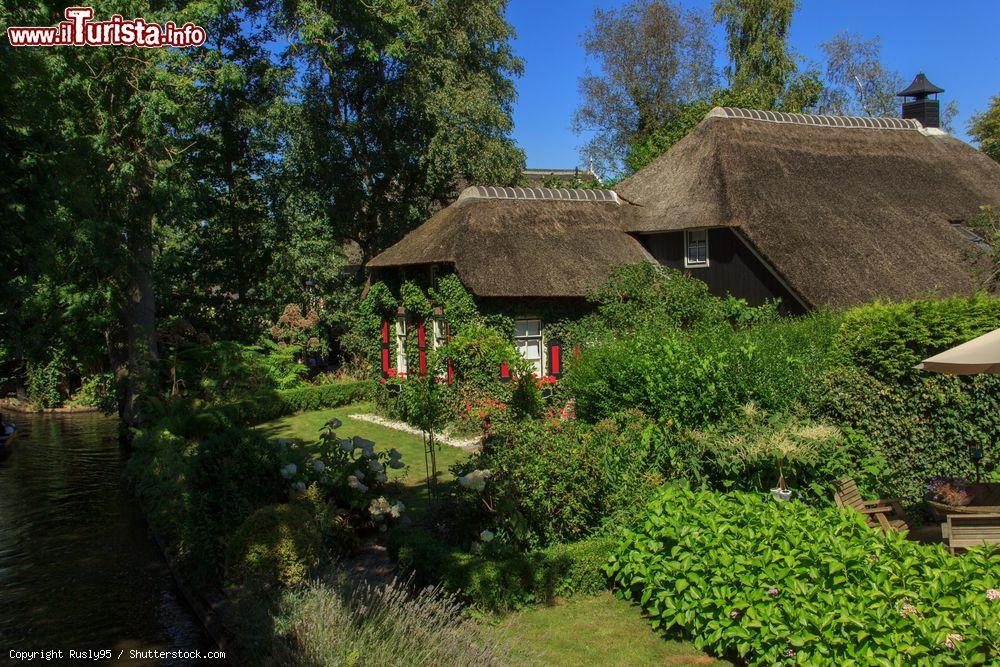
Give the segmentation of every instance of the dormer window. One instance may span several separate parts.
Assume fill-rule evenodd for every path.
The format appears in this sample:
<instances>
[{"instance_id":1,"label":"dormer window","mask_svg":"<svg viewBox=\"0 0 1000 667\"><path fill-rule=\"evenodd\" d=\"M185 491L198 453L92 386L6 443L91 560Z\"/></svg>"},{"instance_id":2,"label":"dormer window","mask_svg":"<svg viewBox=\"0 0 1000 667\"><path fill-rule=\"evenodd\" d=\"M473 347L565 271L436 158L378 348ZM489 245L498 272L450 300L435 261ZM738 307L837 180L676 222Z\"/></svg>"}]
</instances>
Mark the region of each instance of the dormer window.
<instances>
[{"instance_id":1,"label":"dormer window","mask_svg":"<svg viewBox=\"0 0 1000 667\"><path fill-rule=\"evenodd\" d=\"M684 263L686 268L706 267L709 265L708 244L708 230L691 230L685 231L685 261Z\"/></svg>"}]
</instances>

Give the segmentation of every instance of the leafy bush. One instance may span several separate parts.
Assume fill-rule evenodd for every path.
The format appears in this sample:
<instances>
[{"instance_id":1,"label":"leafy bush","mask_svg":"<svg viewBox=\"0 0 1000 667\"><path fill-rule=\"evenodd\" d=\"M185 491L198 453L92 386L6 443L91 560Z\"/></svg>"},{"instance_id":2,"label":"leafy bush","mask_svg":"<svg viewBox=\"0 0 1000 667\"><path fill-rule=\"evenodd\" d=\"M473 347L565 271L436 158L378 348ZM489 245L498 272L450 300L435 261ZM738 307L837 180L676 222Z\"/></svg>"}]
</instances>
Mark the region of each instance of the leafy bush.
<instances>
[{"instance_id":1,"label":"leafy bush","mask_svg":"<svg viewBox=\"0 0 1000 667\"><path fill-rule=\"evenodd\" d=\"M888 463L880 490L882 494L901 498L911 507L919 504L926 490L925 485L933 477L944 475L974 479L976 470L970 456L970 445L981 446L983 453L982 470L988 475L992 471L1000 471L1000 452L992 445L1000 440L1000 376L953 377L922 372L906 382L882 381L863 371L847 368L831 372L818 383L818 412L836 423L850 424L855 431L879 450Z\"/></svg>"},{"instance_id":2,"label":"leafy bush","mask_svg":"<svg viewBox=\"0 0 1000 667\"><path fill-rule=\"evenodd\" d=\"M249 516L229 540L227 575L231 581L258 580L293 585L303 582L318 564L320 534L309 513L300 507L288 504L280 504L262 507Z\"/></svg>"},{"instance_id":3,"label":"leafy bush","mask_svg":"<svg viewBox=\"0 0 1000 667\"><path fill-rule=\"evenodd\" d=\"M43 363L28 362L26 370L27 378L27 395L29 402L40 408L55 408L61 406L63 402L63 394L60 388L64 380L65 362L61 351L56 350L48 361Z\"/></svg>"},{"instance_id":4,"label":"leafy bush","mask_svg":"<svg viewBox=\"0 0 1000 667\"><path fill-rule=\"evenodd\" d=\"M107 414L111 414L116 408L116 398L114 387L114 376L110 373L99 373L84 378L80 389L73 399L73 403L80 406L95 407Z\"/></svg>"},{"instance_id":5,"label":"leafy bush","mask_svg":"<svg viewBox=\"0 0 1000 667\"><path fill-rule=\"evenodd\" d=\"M288 591L283 596L281 613L277 625L278 633L289 640L274 654L274 664L295 665L352 665L363 666L400 665L456 667L471 665L503 665L516 663L514 648L494 629L473 620L454 596L435 588L425 588L412 595L402 582L394 581L381 585L364 584L351 588L343 578L329 583L311 585L303 589ZM516 655L524 656L520 649Z\"/></svg>"},{"instance_id":6,"label":"leafy bush","mask_svg":"<svg viewBox=\"0 0 1000 667\"><path fill-rule=\"evenodd\" d=\"M398 528L390 534L389 549L402 571L413 577L413 583L419 587L439 584L446 589L460 595L484 610L506 612L524 605L548 601L554 598L597 593L606 587L607 577L602 570L614 541L608 536L598 535L577 542L556 544L544 549L521 552L499 545L490 545L480 554L472 554L452 547L435 535L422 528Z\"/></svg>"},{"instance_id":7,"label":"leafy bush","mask_svg":"<svg viewBox=\"0 0 1000 667\"><path fill-rule=\"evenodd\" d=\"M1000 327L1000 298L980 295L975 297L938 300L920 300L897 304L876 303L854 309L846 314L842 325L833 340L832 353L838 365L856 368L884 381L906 381L916 376L915 367L922 359Z\"/></svg>"},{"instance_id":8,"label":"leafy bush","mask_svg":"<svg viewBox=\"0 0 1000 667\"><path fill-rule=\"evenodd\" d=\"M216 405L208 409L230 424L236 426L246 426L258 424L300 411L307 411L338 407L365 400L369 397L372 391L372 383L367 381L348 381L259 394L228 403Z\"/></svg>"},{"instance_id":9,"label":"leafy bush","mask_svg":"<svg viewBox=\"0 0 1000 667\"><path fill-rule=\"evenodd\" d=\"M915 504L922 498L929 478L942 475L971 478L976 474L968 452L971 445L983 450L982 468L988 475L991 470L1000 470L1000 453L992 445L1000 439L1000 376L950 377L915 369L920 360L1000 326L1000 298L979 296L936 301L917 301L898 304L872 304L849 312L833 340L832 356L838 365L817 380L813 411L837 423L849 425L881 451L889 464L884 492Z\"/></svg>"},{"instance_id":10,"label":"leafy bush","mask_svg":"<svg viewBox=\"0 0 1000 667\"><path fill-rule=\"evenodd\" d=\"M677 629L694 638L696 646L721 655L738 656L752 664L977 664L1000 658L1000 602L991 591L1000 587L1000 554L977 548L955 559L938 545L922 546L893 533L885 536L867 526L860 515L835 508L816 510L796 502L776 503L759 495L697 492L676 484L665 487L650 505L643 526L628 534L615 550L607 570L625 598L638 601L657 629Z\"/></svg>"},{"instance_id":11,"label":"leafy bush","mask_svg":"<svg viewBox=\"0 0 1000 667\"><path fill-rule=\"evenodd\" d=\"M481 456L455 468L460 484L456 492L466 507L491 508L471 517L465 512L454 512L466 523L478 529L487 528L497 530L502 541L522 547L536 547L569 540L578 540L596 530L605 522L616 522L644 504L650 494L666 477L675 474L672 456L666 445L665 433L637 411L629 411L591 426L572 420L533 421L507 424L488 438ZM481 488L465 481L477 474L474 470L488 470Z\"/></svg>"},{"instance_id":12,"label":"leafy bush","mask_svg":"<svg viewBox=\"0 0 1000 667\"><path fill-rule=\"evenodd\" d=\"M126 469L154 527L172 547L180 568L197 587L219 580L224 570L226 544L229 537L259 507L287 500L286 490L279 475L280 459L274 448L258 433L231 429L222 429L200 441L190 440L168 431L162 424L140 432L133 444L135 450ZM200 422L186 417L166 420L189 426L208 426L212 421Z\"/></svg>"},{"instance_id":13,"label":"leafy bush","mask_svg":"<svg viewBox=\"0 0 1000 667\"><path fill-rule=\"evenodd\" d=\"M787 410L810 396L815 378L828 366L827 353L837 318L826 312L808 316L764 322L748 329L725 325L693 330L647 327L626 336L619 335L608 337L585 349L581 357L569 362L563 388L576 399L577 416L587 421L594 422L633 406L639 406L657 421L681 426L696 427L709 425L727 417L747 402L754 402L767 410Z\"/></svg>"},{"instance_id":14,"label":"leafy bush","mask_svg":"<svg viewBox=\"0 0 1000 667\"><path fill-rule=\"evenodd\" d=\"M308 369L294 358L298 349L293 346L280 346L271 341L264 340L260 345L245 345L230 341L223 341L191 346L177 353L176 375L178 383L185 395L212 402L227 402L241 399L245 397L300 386Z\"/></svg>"},{"instance_id":15,"label":"leafy bush","mask_svg":"<svg viewBox=\"0 0 1000 667\"><path fill-rule=\"evenodd\" d=\"M886 465L884 458L869 442L850 429L843 431L828 424L782 414L771 414L749 403L732 418L703 430L686 431L678 436L677 449L686 453L694 463L689 476L720 490L764 491L776 485L781 474L800 498L827 503L832 502L835 480L847 476L853 477L864 490L881 489L880 479Z\"/></svg>"}]
</instances>

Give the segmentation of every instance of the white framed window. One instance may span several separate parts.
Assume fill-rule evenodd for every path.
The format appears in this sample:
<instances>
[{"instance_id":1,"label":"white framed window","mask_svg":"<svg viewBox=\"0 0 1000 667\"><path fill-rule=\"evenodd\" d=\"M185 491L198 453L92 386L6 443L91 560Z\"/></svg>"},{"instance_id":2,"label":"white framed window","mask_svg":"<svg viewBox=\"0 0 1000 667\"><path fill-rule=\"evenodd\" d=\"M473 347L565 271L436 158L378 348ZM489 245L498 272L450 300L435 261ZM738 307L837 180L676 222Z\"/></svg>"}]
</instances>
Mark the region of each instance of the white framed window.
<instances>
[{"instance_id":1,"label":"white framed window","mask_svg":"<svg viewBox=\"0 0 1000 667\"><path fill-rule=\"evenodd\" d=\"M685 267L707 267L709 263L708 238L708 230L691 230L685 231L685 250L684 263Z\"/></svg>"},{"instance_id":2,"label":"white framed window","mask_svg":"<svg viewBox=\"0 0 1000 667\"><path fill-rule=\"evenodd\" d=\"M534 318L516 318L515 323L515 343L522 357L533 365L535 374L540 377L544 374L543 341L541 327L542 323L540 319Z\"/></svg>"},{"instance_id":3,"label":"white framed window","mask_svg":"<svg viewBox=\"0 0 1000 667\"><path fill-rule=\"evenodd\" d=\"M395 328L396 352L396 368L399 373L407 373L406 345L406 341L408 330L408 323L405 316L401 316L397 318Z\"/></svg>"}]
</instances>

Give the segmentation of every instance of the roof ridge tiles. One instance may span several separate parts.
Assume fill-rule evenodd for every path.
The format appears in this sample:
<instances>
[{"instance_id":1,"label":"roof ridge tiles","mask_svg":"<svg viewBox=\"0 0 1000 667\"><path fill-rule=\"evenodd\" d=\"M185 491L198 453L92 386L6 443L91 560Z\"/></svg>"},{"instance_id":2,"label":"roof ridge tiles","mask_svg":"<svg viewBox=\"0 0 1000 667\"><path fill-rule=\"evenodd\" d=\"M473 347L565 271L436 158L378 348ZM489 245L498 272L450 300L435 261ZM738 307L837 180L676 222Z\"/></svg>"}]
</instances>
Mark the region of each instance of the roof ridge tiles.
<instances>
[{"instance_id":1,"label":"roof ridge tiles","mask_svg":"<svg viewBox=\"0 0 1000 667\"><path fill-rule=\"evenodd\" d=\"M827 127L871 129L906 130L922 130L923 126L917 120L888 117L867 117L792 113L733 107L715 107L709 112L708 117L744 119L768 122Z\"/></svg>"},{"instance_id":2,"label":"roof ridge tiles","mask_svg":"<svg viewBox=\"0 0 1000 667\"><path fill-rule=\"evenodd\" d=\"M619 204L620 200L616 192L606 189L521 187L481 186L471 186L464 189L459 197L459 201L471 199L500 199L530 201L534 200L609 203Z\"/></svg>"}]
</instances>

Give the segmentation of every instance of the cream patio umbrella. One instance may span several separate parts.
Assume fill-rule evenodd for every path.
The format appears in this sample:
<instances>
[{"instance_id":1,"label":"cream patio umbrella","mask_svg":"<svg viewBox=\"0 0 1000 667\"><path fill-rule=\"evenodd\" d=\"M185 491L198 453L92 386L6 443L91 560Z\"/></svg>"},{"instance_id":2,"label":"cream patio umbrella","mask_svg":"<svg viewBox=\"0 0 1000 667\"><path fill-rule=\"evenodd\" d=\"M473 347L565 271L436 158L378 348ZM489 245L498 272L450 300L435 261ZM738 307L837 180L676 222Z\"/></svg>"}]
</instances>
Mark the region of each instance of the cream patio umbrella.
<instances>
[{"instance_id":1,"label":"cream patio umbrella","mask_svg":"<svg viewBox=\"0 0 1000 667\"><path fill-rule=\"evenodd\" d=\"M917 367L924 370L933 372L957 375L967 375L983 373L989 373L1000 374L1000 328L924 360Z\"/></svg>"}]
</instances>

